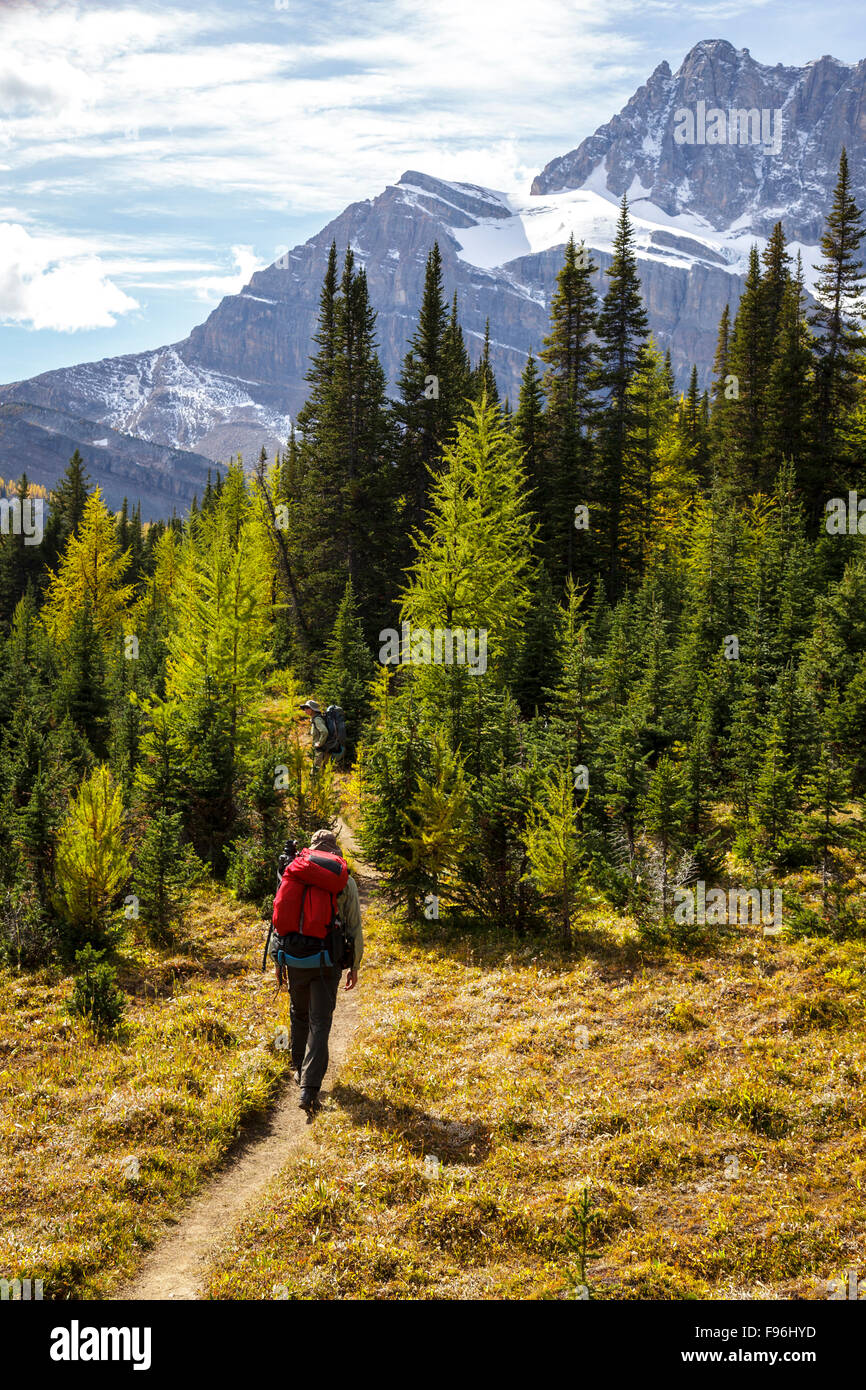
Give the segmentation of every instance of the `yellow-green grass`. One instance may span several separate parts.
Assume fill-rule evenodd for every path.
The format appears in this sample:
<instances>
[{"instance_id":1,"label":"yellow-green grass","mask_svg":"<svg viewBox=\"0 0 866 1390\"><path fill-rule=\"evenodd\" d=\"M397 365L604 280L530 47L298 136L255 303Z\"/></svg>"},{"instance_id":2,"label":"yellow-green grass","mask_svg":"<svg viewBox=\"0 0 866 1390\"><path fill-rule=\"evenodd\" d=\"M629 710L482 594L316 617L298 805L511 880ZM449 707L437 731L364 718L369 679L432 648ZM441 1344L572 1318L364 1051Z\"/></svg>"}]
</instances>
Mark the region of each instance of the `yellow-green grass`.
<instances>
[{"instance_id":1,"label":"yellow-green grass","mask_svg":"<svg viewBox=\"0 0 866 1390\"><path fill-rule=\"evenodd\" d=\"M413 934L373 910L367 915L361 1025L329 1105L263 1199L215 1252L206 1289L215 1298L556 1298L582 1296L574 1207L587 1186L596 1211L588 1232L588 1295L606 1299L827 1298L829 1281L855 1268L864 1277L865 1140L864 945L761 939L756 928L736 928L700 957L644 952L624 922L597 920L585 929L573 959L552 958L549 945L458 934L432 922ZM439 1178L425 1177L425 1154L442 1160Z\"/></svg>"},{"instance_id":2,"label":"yellow-green grass","mask_svg":"<svg viewBox=\"0 0 866 1390\"><path fill-rule=\"evenodd\" d=\"M178 1210L223 1157L245 1124L268 1108L289 1065L275 1026L288 1023L286 1002L273 999L271 976L260 973L263 927L254 909L202 891L188 912L188 939L171 955L130 940L115 956L119 981L129 997L125 1020L115 1038L100 1039L68 1012L73 980L60 972L0 972L0 1278L43 1278L45 1298L101 1297L131 1272L167 1217Z\"/></svg>"}]
</instances>

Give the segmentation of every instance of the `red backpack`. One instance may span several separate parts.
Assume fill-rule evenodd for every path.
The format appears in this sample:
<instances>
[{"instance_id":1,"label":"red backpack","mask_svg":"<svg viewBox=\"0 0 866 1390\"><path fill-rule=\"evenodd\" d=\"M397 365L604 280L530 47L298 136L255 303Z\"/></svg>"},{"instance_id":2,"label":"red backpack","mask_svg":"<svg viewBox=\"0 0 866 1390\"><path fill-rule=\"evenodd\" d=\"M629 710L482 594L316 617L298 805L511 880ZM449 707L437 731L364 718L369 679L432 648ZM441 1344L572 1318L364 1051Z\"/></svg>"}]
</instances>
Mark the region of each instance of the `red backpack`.
<instances>
[{"instance_id":1,"label":"red backpack","mask_svg":"<svg viewBox=\"0 0 866 1390\"><path fill-rule=\"evenodd\" d=\"M286 867L275 899L272 919L277 935L284 937L294 932L322 940L326 938L336 916L336 900L348 881L348 866L339 856L317 850L304 849Z\"/></svg>"}]
</instances>

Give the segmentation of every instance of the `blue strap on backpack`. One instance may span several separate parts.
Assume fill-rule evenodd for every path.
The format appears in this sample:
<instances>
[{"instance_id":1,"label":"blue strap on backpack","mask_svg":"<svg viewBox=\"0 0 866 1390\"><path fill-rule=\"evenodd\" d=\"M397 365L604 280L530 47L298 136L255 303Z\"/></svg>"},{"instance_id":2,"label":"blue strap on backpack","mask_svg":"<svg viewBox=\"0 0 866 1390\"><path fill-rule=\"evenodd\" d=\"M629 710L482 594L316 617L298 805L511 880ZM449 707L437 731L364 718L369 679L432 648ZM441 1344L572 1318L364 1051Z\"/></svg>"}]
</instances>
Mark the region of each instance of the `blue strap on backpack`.
<instances>
[{"instance_id":1,"label":"blue strap on backpack","mask_svg":"<svg viewBox=\"0 0 866 1390\"><path fill-rule=\"evenodd\" d=\"M330 954L327 949L306 957L295 956L279 948L276 954L276 958L280 964L296 968L331 968L333 963Z\"/></svg>"}]
</instances>

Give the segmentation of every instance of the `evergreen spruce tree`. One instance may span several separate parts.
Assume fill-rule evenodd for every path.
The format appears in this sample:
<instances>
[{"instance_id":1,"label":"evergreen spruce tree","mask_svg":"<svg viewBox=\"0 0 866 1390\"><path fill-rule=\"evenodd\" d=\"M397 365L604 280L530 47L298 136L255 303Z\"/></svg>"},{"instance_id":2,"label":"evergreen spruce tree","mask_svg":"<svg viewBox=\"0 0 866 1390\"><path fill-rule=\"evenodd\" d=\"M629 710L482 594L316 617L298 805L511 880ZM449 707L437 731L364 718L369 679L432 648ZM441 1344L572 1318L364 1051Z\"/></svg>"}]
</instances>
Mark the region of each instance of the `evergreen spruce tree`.
<instances>
[{"instance_id":1,"label":"evergreen spruce tree","mask_svg":"<svg viewBox=\"0 0 866 1390\"><path fill-rule=\"evenodd\" d=\"M325 457L316 452L315 465L327 469L327 483L336 492L340 507L334 539L345 555L347 575L356 593L360 612L365 615L371 631L377 631L388 614L388 599L400 576L394 564L396 499L392 485L394 441L387 411L385 376L377 354L375 313L369 301L365 270L355 271L348 252L336 317L338 347L329 412L329 431L323 440Z\"/></svg>"},{"instance_id":2,"label":"evergreen spruce tree","mask_svg":"<svg viewBox=\"0 0 866 1390\"><path fill-rule=\"evenodd\" d=\"M648 338L648 323L642 296L634 247L634 233L629 215L627 197L623 195L620 215L614 240L613 260L607 273L609 284L598 318L597 329L599 362L598 383L604 395L604 406L598 424L598 474L597 493L603 528L603 559L606 588L610 597L618 597L624 583L621 530L623 498L623 476L629 430L633 423L634 409L629 390Z\"/></svg>"},{"instance_id":3,"label":"evergreen spruce tree","mask_svg":"<svg viewBox=\"0 0 866 1390\"><path fill-rule=\"evenodd\" d=\"M762 355L762 366L768 367L773 358L777 336L781 325L782 310L790 278L790 258L786 249L786 241L781 222L776 222L765 249L761 254L762 272L760 296L763 319L764 341Z\"/></svg>"},{"instance_id":4,"label":"evergreen spruce tree","mask_svg":"<svg viewBox=\"0 0 866 1390\"><path fill-rule=\"evenodd\" d=\"M527 828L538 799L540 771L524 736L525 728L505 699L491 717L491 725L495 725L491 742L499 744L499 761L486 769L482 781L466 778L469 804L465 849L461 856L453 888L456 903L472 919L489 923L498 930L506 922L520 938L536 923L539 895L531 876L526 846Z\"/></svg>"},{"instance_id":5,"label":"evergreen spruce tree","mask_svg":"<svg viewBox=\"0 0 866 1390\"><path fill-rule=\"evenodd\" d=\"M70 537L75 535L84 517L85 506L90 494L90 481L80 454L77 447L57 488L49 496L49 521L46 530L47 552L53 559L62 553Z\"/></svg>"},{"instance_id":6,"label":"evergreen spruce tree","mask_svg":"<svg viewBox=\"0 0 866 1390\"><path fill-rule=\"evenodd\" d=\"M136 774L136 787L139 804L145 816L152 817L160 812L171 816L186 806L186 793L184 785L184 749L180 731L181 723L177 706L166 700L150 700L144 706L145 726L142 734L139 759Z\"/></svg>"},{"instance_id":7,"label":"evergreen spruce tree","mask_svg":"<svg viewBox=\"0 0 866 1390\"><path fill-rule=\"evenodd\" d=\"M839 813L846 807L852 791L851 758L847 756L842 735L845 729L844 707L838 692L834 691L826 709L820 738L799 789L799 798L802 808L798 833L819 864L821 875L821 899L824 916L828 912L830 889L838 852L850 842L852 827L840 818Z\"/></svg>"},{"instance_id":8,"label":"evergreen spruce tree","mask_svg":"<svg viewBox=\"0 0 866 1390\"><path fill-rule=\"evenodd\" d=\"M675 419L675 407L669 391L664 363L651 338L642 351L627 391L628 421L622 456L620 543L620 562L623 575L639 581L644 572L655 526L654 503L654 486L662 440Z\"/></svg>"},{"instance_id":9,"label":"evergreen spruce tree","mask_svg":"<svg viewBox=\"0 0 866 1390\"><path fill-rule=\"evenodd\" d=\"M845 439L846 423L858 399L858 380L862 369L861 360L866 343L862 325L866 307L863 296L866 279L858 252L864 233L862 213L852 197L847 152L843 147L832 207L821 242L822 259L816 289L817 306L808 320L815 330L814 338L816 391L815 396L815 438L825 485L833 489L839 488L851 462Z\"/></svg>"},{"instance_id":10,"label":"evergreen spruce tree","mask_svg":"<svg viewBox=\"0 0 866 1390\"><path fill-rule=\"evenodd\" d=\"M58 786L52 763L49 740L32 710L22 703L15 708L7 736L0 749L0 810L3 816L0 831L0 861L5 866L4 880L18 888L29 882L34 886L42 912L47 908L53 883L53 866L57 829L62 816L66 795L75 781L77 769L72 768L67 787Z\"/></svg>"},{"instance_id":11,"label":"evergreen spruce tree","mask_svg":"<svg viewBox=\"0 0 866 1390\"><path fill-rule=\"evenodd\" d=\"M208 865L216 877L222 877L227 866L227 848L232 836L237 807L239 776L235 730L232 726L230 715L211 676L207 676L203 684L182 706L182 721L179 732L182 739L186 810L183 823L197 856Z\"/></svg>"},{"instance_id":12,"label":"evergreen spruce tree","mask_svg":"<svg viewBox=\"0 0 866 1390\"><path fill-rule=\"evenodd\" d=\"M536 359L530 350L522 377L518 406L512 421L515 438L523 458L523 463L531 493L532 506L536 516L540 518L544 507L544 467L545 433L544 398Z\"/></svg>"},{"instance_id":13,"label":"evergreen spruce tree","mask_svg":"<svg viewBox=\"0 0 866 1390\"><path fill-rule=\"evenodd\" d=\"M654 755L662 752L671 740L674 713L671 700L673 657L669 632L670 621L666 615L663 599L656 592L651 582L646 582L638 598L640 676L633 693L643 712L645 745Z\"/></svg>"},{"instance_id":14,"label":"evergreen spruce tree","mask_svg":"<svg viewBox=\"0 0 866 1390\"><path fill-rule=\"evenodd\" d=\"M793 464L798 483L803 491L808 514L813 524L821 501L822 481L813 446L812 433L813 378L812 345L805 314L805 291L801 259L798 254L796 274L786 284L780 309L774 354L765 395L765 421L763 479L774 478L786 460Z\"/></svg>"},{"instance_id":15,"label":"evergreen spruce tree","mask_svg":"<svg viewBox=\"0 0 866 1390\"><path fill-rule=\"evenodd\" d=\"M407 811L415 804L421 787L435 784L444 807L446 829L455 826L447 805L449 787L439 776L434 776L436 735L419 702L414 698L412 671L401 692L391 695L387 669L382 670L377 682L369 730L359 754L359 784L364 812L360 840L365 858L382 872L382 887L386 897L407 907L411 918L419 918L427 898L437 896L435 874L445 867L441 862L433 869L410 843L422 834L421 817L407 818ZM451 763L451 774L458 776L456 765ZM445 768L440 757L440 772Z\"/></svg>"},{"instance_id":16,"label":"evergreen spruce tree","mask_svg":"<svg viewBox=\"0 0 866 1390\"><path fill-rule=\"evenodd\" d=\"M589 578L591 532L587 529L576 536L576 507L588 507L592 523L594 497L592 492L590 430L594 412L593 390L596 361L593 334L597 324L596 299L591 280L597 269L583 244L578 248L570 236L551 305L551 326L539 356L546 366L542 384L547 403L544 423L545 439L543 478L530 477L542 504L540 509L542 550L556 589L570 576Z\"/></svg>"},{"instance_id":17,"label":"evergreen spruce tree","mask_svg":"<svg viewBox=\"0 0 866 1390\"><path fill-rule=\"evenodd\" d=\"M685 457L699 480L705 484L709 482L709 437L707 392L700 393L697 368L694 364L690 374L689 386L677 409L676 422L677 435L684 449Z\"/></svg>"},{"instance_id":18,"label":"evergreen spruce tree","mask_svg":"<svg viewBox=\"0 0 866 1390\"><path fill-rule=\"evenodd\" d=\"M352 580L360 611L371 633L378 630L389 615L391 597L398 581L400 556L395 532L404 521L396 504L393 460L395 443L386 405L385 378L376 352L375 315L370 305L365 272L356 270L351 248L346 255L338 292L333 293L330 262L322 295L318 354L313 358L311 396L297 419L305 433L299 446L290 440L290 457L283 465L278 491L283 492L287 468L294 473L294 490L284 503L289 522L281 524L261 463L256 476L265 505L274 514L276 557L304 637L301 646L319 657L329 637L347 578Z\"/></svg>"},{"instance_id":19,"label":"evergreen spruce tree","mask_svg":"<svg viewBox=\"0 0 866 1390\"><path fill-rule=\"evenodd\" d=\"M725 468L724 452L727 438L727 415L730 398L729 365L731 323L729 305L725 304L720 322L713 365L712 384L710 394L710 437L711 455L716 473L724 474Z\"/></svg>"},{"instance_id":20,"label":"evergreen spruce tree","mask_svg":"<svg viewBox=\"0 0 866 1390\"><path fill-rule=\"evenodd\" d=\"M760 259L757 247L752 247L746 281L731 333L728 355L728 376L735 378L731 385L733 393L724 410L724 456L720 461L722 473L740 496L759 489L761 483L759 463L761 457L763 420L762 403L766 345Z\"/></svg>"},{"instance_id":21,"label":"evergreen spruce tree","mask_svg":"<svg viewBox=\"0 0 866 1390\"><path fill-rule=\"evenodd\" d=\"M458 298L456 290L453 296L451 311L443 341L443 378L438 382L444 420L449 421L446 431L453 428L458 418L465 412L472 388L472 369L458 313Z\"/></svg>"},{"instance_id":22,"label":"evergreen spruce tree","mask_svg":"<svg viewBox=\"0 0 866 1390\"><path fill-rule=\"evenodd\" d=\"M311 387L304 405L297 415L297 426L304 436L314 435L322 421L329 390L332 380L337 351L336 340L336 301L338 286L337 248L334 240L330 247L326 270L320 295L318 324L312 340L317 347L310 360L310 365L305 378ZM217 481L211 492L211 500L217 498L221 489L221 479L218 471Z\"/></svg>"},{"instance_id":23,"label":"evergreen spruce tree","mask_svg":"<svg viewBox=\"0 0 866 1390\"><path fill-rule=\"evenodd\" d=\"M555 597L546 566L538 564L528 580L534 598L533 607L524 627L519 655L510 687L524 715L530 717L547 709L551 689L556 685L560 675L560 624Z\"/></svg>"},{"instance_id":24,"label":"evergreen spruce tree","mask_svg":"<svg viewBox=\"0 0 866 1390\"><path fill-rule=\"evenodd\" d=\"M558 672L555 686L548 692L549 716L546 741L557 762L572 770L577 797L584 801L583 792L592 790L598 765L594 736L596 712L599 698L598 681L598 661L593 652L587 617L583 610L585 594L569 579L566 588L566 596L559 615ZM586 805L590 805L596 800L591 795Z\"/></svg>"},{"instance_id":25,"label":"evergreen spruce tree","mask_svg":"<svg viewBox=\"0 0 866 1390\"><path fill-rule=\"evenodd\" d=\"M663 368L663 376L664 384L668 394L673 401L676 397L676 381L673 367L670 346L665 349Z\"/></svg>"},{"instance_id":26,"label":"evergreen spruce tree","mask_svg":"<svg viewBox=\"0 0 866 1390\"><path fill-rule=\"evenodd\" d=\"M683 428L688 437L692 440L696 435L699 427L700 417L700 395L698 385L697 365L692 365L688 390L686 395L682 414Z\"/></svg>"},{"instance_id":27,"label":"evergreen spruce tree","mask_svg":"<svg viewBox=\"0 0 866 1390\"><path fill-rule=\"evenodd\" d=\"M728 731L724 742L725 768L735 812L734 819L742 842L748 843L748 834L743 834L750 822L757 771L762 751L762 719L763 709L755 670L750 663L736 663L744 668L736 671L736 684L730 700L731 708Z\"/></svg>"},{"instance_id":28,"label":"evergreen spruce tree","mask_svg":"<svg viewBox=\"0 0 866 1390\"><path fill-rule=\"evenodd\" d=\"M479 404L485 397L490 404L499 405L499 395L494 374L490 360L490 324L489 317L486 321L482 351L479 361L472 375L473 396Z\"/></svg>"},{"instance_id":29,"label":"evergreen spruce tree","mask_svg":"<svg viewBox=\"0 0 866 1390\"><path fill-rule=\"evenodd\" d=\"M671 905L670 896L673 854L682 846L684 829L688 813L688 793L681 770L668 755L662 755L650 777L648 788L641 805L641 813L647 832L655 843L658 855L658 887L662 920L667 919Z\"/></svg>"},{"instance_id":30,"label":"evergreen spruce tree","mask_svg":"<svg viewBox=\"0 0 866 1390\"><path fill-rule=\"evenodd\" d=\"M847 691L857 677L866 647L866 567L861 561L851 560L840 578L828 584L825 591L818 596L811 632L803 646L800 665L801 680L815 707L822 715L835 690Z\"/></svg>"},{"instance_id":31,"label":"evergreen spruce tree","mask_svg":"<svg viewBox=\"0 0 866 1390\"><path fill-rule=\"evenodd\" d=\"M145 706L146 725L141 739L139 763L136 780L137 808L144 821L144 829L136 848L132 890L138 899L139 917L149 939L157 944L169 944L174 940L188 902L190 889L203 869L186 836L185 816L189 811L189 789L186 784L184 753L177 708L172 703L152 701Z\"/></svg>"},{"instance_id":32,"label":"evergreen spruce tree","mask_svg":"<svg viewBox=\"0 0 866 1390\"><path fill-rule=\"evenodd\" d=\"M302 592L305 560L301 522L310 516L303 490L299 447L293 424L286 449L271 477L267 469L267 456L263 447L259 458L255 476L257 494L260 499L272 565L272 583L274 594L274 654L282 664L306 667L314 637L306 618Z\"/></svg>"},{"instance_id":33,"label":"evergreen spruce tree","mask_svg":"<svg viewBox=\"0 0 866 1390\"><path fill-rule=\"evenodd\" d=\"M650 754L646 739L646 711L640 699L635 696L616 719L608 723L601 748L601 762L604 772L604 794L607 811L611 819L615 839L621 849L632 890L636 880L636 849L638 816L649 776L647 765Z\"/></svg>"},{"instance_id":34,"label":"evergreen spruce tree","mask_svg":"<svg viewBox=\"0 0 866 1390\"><path fill-rule=\"evenodd\" d=\"M422 524L426 513L432 470L438 470L442 449L453 426L453 385L446 380L447 369L454 364L457 341L455 329L450 323L444 297L441 254L436 241L427 259L423 292L417 328L411 340L398 381L399 399L394 413L403 433L399 455L402 483L407 505L405 523L408 531Z\"/></svg>"},{"instance_id":35,"label":"evergreen spruce tree","mask_svg":"<svg viewBox=\"0 0 866 1390\"><path fill-rule=\"evenodd\" d=\"M773 717L758 768L752 805L752 819L753 825L749 857L757 868L768 862L781 860L789 848L790 834L793 827L796 785L796 774L787 751L781 721L778 717Z\"/></svg>"},{"instance_id":36,"label":"evergreen spruce tree","mask_svg":"<svg viewBox=\"0 0 866 1390\"><path fill-rule=\"evenodd\" d=\"M110 706L107 669L103 643L89 603L85 602L84 606L76 612L71 630L62 648L63 673L57 689L56 707L59 718L66 715L88 744L97 761L104 761L107 755L110 729Z\"/></svg>"},{"instance_id":37,"label":"evergreen spruce tree","mask_svg":"<svg viewBox=\"0 0 866 1390\"><path fill-rule=\"evenodd\" d=\"M708 830L714 789L714 757L713 720L715 702L708 680L703 685L683 764L686 802L684 829L701 867L705 869L709 863L709 846L705 837Z\"/></svg>"},{"instance_id":38,"label":"evergreen spruce tree","mask_svg":"<svg viewBox=\"0 0 866 1390\"><path fill-rule=\"evenodd\" d=\"M128 499L124 497L119 515L117 521L117 540L119 548L123 551L129 549L130 539L130 533Z\"/></svg>"},{"instance_id":39,"label":"evergreen spruce tree","mask_svg":"<svg viewBox=\"0 0 866 1390\"><path fill-rule=\"evenodd\" d=\"M627 703L633 686L637 681L641 668L641 643L634 601L627 592L614 608L607 624L607 640L600 666L600 687L608 713L619 714Z\"/></svg>"},{"instance_id":40,"label":"evergreen spruce tree","mask_svg":"<svg viewBox=\"0 0 866 1390\"><path fill-rule=\"evenodd\" d=\"M138 901L138 914L149 940L155 944L166 945L173 943L190 899L191 889L202 868L190 845L183 843L183 819L180 813L170 814L159 810L147 823L142 839L136 851L132 891Z\"/></svg>"}]
</instances>

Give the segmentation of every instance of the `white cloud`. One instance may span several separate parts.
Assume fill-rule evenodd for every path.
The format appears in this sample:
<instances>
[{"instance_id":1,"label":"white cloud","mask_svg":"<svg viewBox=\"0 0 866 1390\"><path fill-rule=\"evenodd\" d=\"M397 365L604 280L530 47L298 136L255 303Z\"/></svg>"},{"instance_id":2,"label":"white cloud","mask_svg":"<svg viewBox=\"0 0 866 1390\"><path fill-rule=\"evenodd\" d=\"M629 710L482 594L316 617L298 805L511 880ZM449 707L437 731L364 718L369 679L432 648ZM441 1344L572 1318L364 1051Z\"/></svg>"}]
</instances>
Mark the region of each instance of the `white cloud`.
<instances>
[{"instance_id":1,"label":"white cloud","mask_svg":"<svg viewBox=\"0 0 866 1390\"><path fill-rule=\"evenodd\" d=\"M73 192L79 171L97 159L100 183L115 189L196 189L208 194L234 190L258 202L302 212L329 211L374 192L413 165L446 177L479 179L510 191L522 190L542 161L572 146L595 125L613 87L632 88L645 74L638 41L615 31L616 18L632 0L601 7L590 0L428 0L394 0L386 5L296 3L283 15L265 0L242 7L143 11L132 6L110 15L101 7L55 3L48 18L34 6L0 12L0 43L15 56L13 89L25 95L8 113L0 153L37 184L50 161L63 168L48 182ZM31 93L48 89L51 95L41 107Z\"/></svg>"},{"instance_id":2,"label":"white cloud","mask_svg":"<svg viewBox=\"0 0 866 1390\"><path fill-rule=\"evenodd\" d=\"M21 225L0 222L0 321L37 328L70 331L114 326L117 317L139 307L136 301L116 286L107 276L106 268L98 256L67 238L33 236Z\"/></svg>"},{"instance_id":3,"label":"white cloud","mask_svg":"<svg viewBox=\"0 0 866 1390\"><path fill-rule=\"evenodd\" d=\"M205 300L218 299L227 295L237 294L248 282L254 272L264 267L267 263L256 255L251 246L235 245L231 249L235 272L230 275L200 277L180 283L180 287L190 288L194 289L198 297Z\"/></svg>"}]
</instances>

